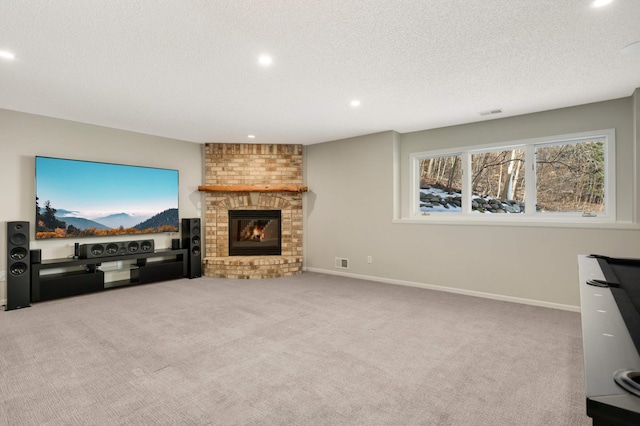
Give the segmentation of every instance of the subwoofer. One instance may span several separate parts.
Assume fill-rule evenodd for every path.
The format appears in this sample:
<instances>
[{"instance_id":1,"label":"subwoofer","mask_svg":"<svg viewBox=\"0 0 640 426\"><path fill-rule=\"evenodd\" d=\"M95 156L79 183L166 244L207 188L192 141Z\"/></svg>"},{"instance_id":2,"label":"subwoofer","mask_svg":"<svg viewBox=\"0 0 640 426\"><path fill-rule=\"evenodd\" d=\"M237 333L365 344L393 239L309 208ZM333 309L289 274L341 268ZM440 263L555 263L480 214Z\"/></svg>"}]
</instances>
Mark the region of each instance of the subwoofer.
<instances>
[{"instance_id":1,"label":"subwoofer","mask_svg":"<svg viewBox=\"0 0 640 426\"><path fill-rule=\"evenodd\" d=\"M140 253L150 253L154 252L154 240L148 240L126 241L120 242L83 244L79 246L79 259L91 259L126 255Z\"/></svg>"},{"instance_id":2,"label":"subwoofer","mask_svg":"<svg viewBox=\"0 0 640 426\"><path fill-rule=\"evenodd\" d=\"M31 276L29 241L29 222L23 221L16 221L12 222L7 222L7 253L8 257L7 264L7 295L6 310L22 308L30 306L30 274Z\"/></svg>"},{"instance_id":3,"label":"subwoofer","mask_svg":"<svg viewBox=\"0 0 640 426\"><path fill-rule=\"evenodd\" d=\"M202 271L201 226L201 222L199 218L189 218L187 219L182 219L182 238L183 242L182 247L188 250L187 257L187 278L197 278L202 276Z\"/></svg>"}]
</instances>

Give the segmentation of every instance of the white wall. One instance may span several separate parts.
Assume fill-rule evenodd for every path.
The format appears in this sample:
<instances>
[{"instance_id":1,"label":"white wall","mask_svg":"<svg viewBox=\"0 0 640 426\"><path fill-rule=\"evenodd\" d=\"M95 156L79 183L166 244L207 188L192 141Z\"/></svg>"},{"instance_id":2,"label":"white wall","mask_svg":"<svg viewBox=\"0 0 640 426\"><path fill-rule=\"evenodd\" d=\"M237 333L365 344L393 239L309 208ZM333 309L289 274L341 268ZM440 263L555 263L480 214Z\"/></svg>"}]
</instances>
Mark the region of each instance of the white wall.
<instances>
[{"instance_id":1,"label":"white wall","mask_svg":"<svg viewBox=\"0 0 640 426\"><path fill-rule=\"evenodd\" d=\"M56 240L34 241L35 197L35 155L175 169L179 170L179 217L196 217L198 213L197 207L202 197L196 187L202 184L202 160L201 145L193 143L113 129L0 109L0 181L2 188L0 219L0 271L7 271L6 236L6 221L28 220L31 225L31 248L41 248L43 259L66 257L73 254L73 240ZM154 235L156 248L170 247L170 238L179 238L178 232ZM6 300L6 282L0 282L0 301ZM136 184L132 182L124 191L136 191ZM130 240L130 237L113 237L113 241ZM85 238L76 242L89 243L97 239Z\"/></svg>"},{"instance_id":2,"label":"white wall","mask_svg":"<svg viewBox=\"0 0 640 426\"><path fill-rule=\"evenodd\" d=\"M403 211L408 211L407 170L410 152L572 133L609 128L616 128L617 174L617 214L622 221L630 221L635 216L636 178L634 174L637 140L634 134L634 98L623 99L515 117L400 135L390 132L306 146L306 177L310 192L307 196L305 262L308 270L362 276L384 281L426 286L440 286L456 292L479 293L506 299L522 299L529 303L572 309L579 307L577 254L598 253L614 256L640 257L640 233L636 230L506 226L422 224L393 223L394 177L401 182L402 190L399 196ZM350 258L350 270L341 270L334 267L335 256ZM398 146L400 169L394 176L394 140ZM367 256L373 256L373 264L366 263Z\"/></svg>"}]
</instances>

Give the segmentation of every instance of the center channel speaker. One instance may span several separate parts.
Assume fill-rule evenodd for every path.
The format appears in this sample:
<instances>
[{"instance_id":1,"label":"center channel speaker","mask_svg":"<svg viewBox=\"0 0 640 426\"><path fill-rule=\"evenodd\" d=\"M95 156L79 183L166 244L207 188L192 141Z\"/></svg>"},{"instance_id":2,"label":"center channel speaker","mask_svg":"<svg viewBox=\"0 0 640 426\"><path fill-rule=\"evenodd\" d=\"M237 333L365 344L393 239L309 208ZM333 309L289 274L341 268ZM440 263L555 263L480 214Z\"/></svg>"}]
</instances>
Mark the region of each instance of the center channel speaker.
<instances>
[{"instance_id":1,"label":"center channel speaker","mask_svg":"<svg viewBox=\"0 0 640 426\"><path fill-rule=\"evenodd\" d=\"M187 278L197 278L202 276L201 241L201 222L199 218L188 218L186 219L182 219L182 232L183 248L188 250L187 259Z\"/></svg>"},{"instance_id":2,"label":"center channel speaker","mask_svg":"<svg viewBox=\"0 0 640 426\"><path fill-rule=\"evenodd\" d=\"M29 241L29 222L23 221L16 221L12 222L7 222L7 253L8 257L7 264L8 269L7 278L7 295L6 310L11 310L30 306L30 274L31 276Z\"/></svg>"},{"instance_id":3,"label":"center channel speaker","mask_svg":"<svg viewBox=\"0 0 640 426\"><path fill-rule=\"evenodd\" d=\"M137 240L135 241L130 241L106 243L101 243L83 244L79 246L79 259L89 259L109 257L141 253L154 253L154 240Z\"/></svg>"}]
</instances>

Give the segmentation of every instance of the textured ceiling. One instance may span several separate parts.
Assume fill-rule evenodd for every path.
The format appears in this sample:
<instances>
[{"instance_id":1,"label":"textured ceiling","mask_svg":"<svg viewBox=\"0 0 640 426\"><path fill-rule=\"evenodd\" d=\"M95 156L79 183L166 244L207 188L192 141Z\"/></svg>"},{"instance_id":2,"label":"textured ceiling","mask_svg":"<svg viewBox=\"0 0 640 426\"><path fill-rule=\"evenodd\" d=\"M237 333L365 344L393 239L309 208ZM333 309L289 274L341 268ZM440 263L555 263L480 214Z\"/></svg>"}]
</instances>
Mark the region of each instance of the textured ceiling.
<instances>
[{"instance_id":1,"label":"textured ceiling","mask_svg":"<svg viewBox=\"0 0 640 426\"><path fill-rule=\"evenodd\" d=\"M0 49L14 52L15 61L0 60L0 108L14 110L197 142L315 143L388 130L401 133L521 114L629 96L640 86L640 55L620 53L626 45L640 40L640 0L617 0L603 8L591 8L591 0L495 0L490 2L471 0L217 0L83 0L1 0L0 5ZM259 54L272 54L273 66L265 68L257 64ZM502 107L505 113L487 118L478 113ZM359 98L361 106L353 109L348 102Z\"/></svg>"}]
</instances>

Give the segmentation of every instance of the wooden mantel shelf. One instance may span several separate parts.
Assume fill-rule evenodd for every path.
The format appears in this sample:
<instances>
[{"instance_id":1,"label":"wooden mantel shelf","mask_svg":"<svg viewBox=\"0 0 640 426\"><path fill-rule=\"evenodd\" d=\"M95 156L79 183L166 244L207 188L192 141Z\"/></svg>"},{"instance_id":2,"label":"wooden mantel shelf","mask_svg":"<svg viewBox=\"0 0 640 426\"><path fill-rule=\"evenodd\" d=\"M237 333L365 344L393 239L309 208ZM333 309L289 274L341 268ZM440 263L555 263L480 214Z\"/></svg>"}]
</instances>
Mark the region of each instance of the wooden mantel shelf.
<instances>
[{"instance_id":1,"label":"wooden mantel shelf","mask_svg":"<svg viewBox=\"0 0 640 426\"><path fill-rule=\"evenodd\" d=\"M294 192L299 193L308 191L308 186L284 185L223 185L225 186L216 185L214 186L199 186L197 190L204 192Z\"/></svg>"}]
</instances>

